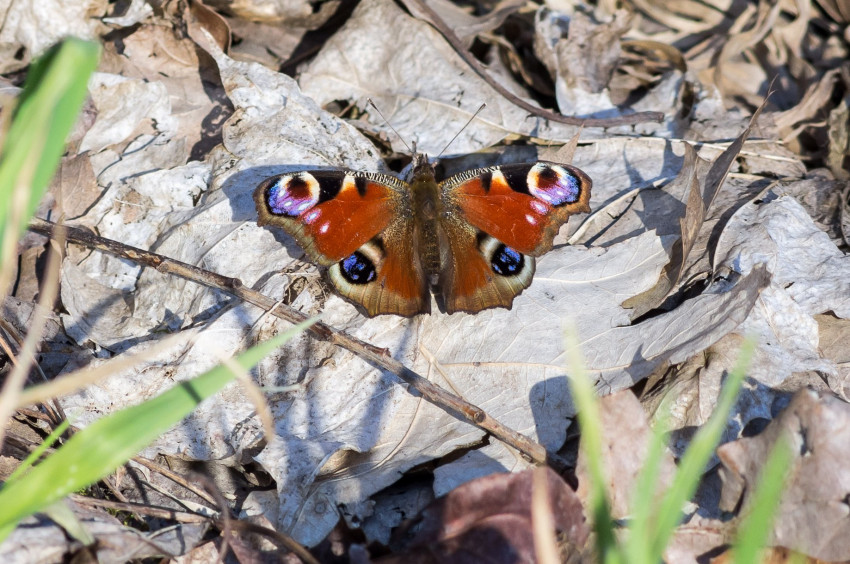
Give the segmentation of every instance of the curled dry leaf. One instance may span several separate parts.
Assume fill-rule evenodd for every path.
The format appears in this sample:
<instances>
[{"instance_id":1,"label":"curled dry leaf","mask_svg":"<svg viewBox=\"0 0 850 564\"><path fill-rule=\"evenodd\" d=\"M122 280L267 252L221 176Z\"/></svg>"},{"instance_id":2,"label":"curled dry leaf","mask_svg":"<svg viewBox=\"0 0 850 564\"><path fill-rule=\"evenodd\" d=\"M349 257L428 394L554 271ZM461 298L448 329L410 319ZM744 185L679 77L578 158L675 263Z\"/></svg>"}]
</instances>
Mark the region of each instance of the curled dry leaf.
<instances>
[{"instance_id":1,"label":"curled dry leaf","mask_svg":"<svg viewBox=\"0 0 850 564\"><path fill-rule=\"evenodd\" d=\"M478 561L498 563L505 562L535 562L535 554L532 511L532 496L535 483L532 469L514 474L495 474L466 483L430 505L406 528L416 532L402 543L404 550L395 554L375 561L382 564L423 563L460 563ZM563 562L572 559L584 550L589 533L581 504L577 496L561 478L550 469L546 467L544 483L547 489L546 504L553 518Z\"/></svg>"},{"instance_id":2,"label":"curled dry leaf","mask_svg":"<svg viewBox=\"0 0 850 564\"><path fill-rule=\"evenodd\" d=\"M602 445L602 465L605 470L607 482L606 488L612 519L626 519L634 509L630 506L633 499L638 474L646 462L647 449L652 432L643 407L631 391L625 390L604 397L600 401L600 414ZM675 463L670 452L666 450L659 465L654 485L657 489L653 501L658 501L669 486L675 471ZM587 462L585 452L580 451L576 472L579 483L577 495L586 504L589 491L588 486Z\"/></svg>"},{"instance_id":3,"label":"curled dry leaf","mask_svg":"<svg viewBox=\"0 0 850 564\"><path fill-rule=\"evenodd\" d=\"M734 161L763 109L764 103L751 117L748 126L727 149L720 154L702 178L697 176L697 156L694 150L688 143L685 147L685 161L676 181L684 190L687 195L684 214L680 220L681 236L673 246L670 263L666 266L657 285L650 290L624 302L623 306L633 308L632 319L638 318L661 304L678 283L697 236L711 206L722 186Z\"/></svg>"},{"instance_id":4,"label":"curled dry leaf","mask_svg":"<svg viewBox=\"0 0 850 564\"><path fill-rule=\"evenodd\" d=\"M620 39L630 26L629 13L625 10L618 10L610 22L600 24L577 10L568 18L561 14L541 7L536 16L535 53L547 67L556 85L556 94L559 108L564 114L589 114L588 108L576 107L580 100L588 100L588 93L599 93L608 87L621 56ZM578 66L575 61L584 61Z\"/></svg>"},{"instance_id":5,"label":"curled dry leaf","mask_svg":"<svg viewBox=\"0 0 850 564\"><path fill-rule=\"evenodd\" d=\"M780 436L789 441L793 458L778 510L771 528L770 545L790 548L827 561L845 561L850 559L850 537L846 534L847 500L850 495L850 451L846 448L850 440L850 406L832 395L802 389L783 412L758 436L743 439L721 446L717 452L723 465L724 488L721 499L721 507L730 512L742 504L741 512L746 513L748 500L756 486L760 469Z\"/></svg>"}]
</instances>

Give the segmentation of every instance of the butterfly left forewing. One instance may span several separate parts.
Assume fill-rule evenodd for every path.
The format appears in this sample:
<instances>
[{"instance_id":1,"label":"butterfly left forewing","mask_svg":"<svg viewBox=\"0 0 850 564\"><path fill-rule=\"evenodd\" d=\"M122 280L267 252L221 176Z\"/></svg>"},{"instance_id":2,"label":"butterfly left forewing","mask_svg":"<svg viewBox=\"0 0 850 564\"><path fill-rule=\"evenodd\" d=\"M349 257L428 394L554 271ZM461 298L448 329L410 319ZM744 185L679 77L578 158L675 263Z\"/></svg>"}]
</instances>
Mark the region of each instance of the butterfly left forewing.
<instances>
[{"instance_id":1,"label":"butterfly left forewing","mask_svg":"<svg viewBox=\"0 0 850 564\"><path fill-rule=\"evenodd\" d=\"M405 196L406 184L396 178L385 175L339 170L314 170L282 175L270 178L261 183L253 194L259 216L258 224L281 227L294 237L312 260L323 266L329 266L351 255L360 247L386 229Z\"/></svg>"},{"instance_id":2,"label":"butterfly left forewing","mask_svg":"<svg viewBox=\"0 0 850 564\"><path fill-rule=\"evenodd\" d=\"M445 235L443 269L439 280L446 311L477 311L491 307L511 307L514 297L531 284L535 266L534 258L548 251L560 228L572 214L590 211L589 204L591 181L587 175L575 167L542 161L536 163L507 165L473 170L450 178L440 184L442 202L445 210L441 223Z\"/></svg>"},{"instance_id":3,"label":"butterfly left forewing","mask_svg":"<svg viewBox=\"0 0 850 564\"><path fill-rule=\"evenodd\" d=\"M258 224L280 227L293 236L313 261L328 268L328 276L340 295L363 307L368 315L393 314L408 316L430 311L430 298L424 274L411 244L413 228L411 217L409 186L397 178L381 174L336 170L314 170L276 176L263 181L253 193L259 216Z\"/></svg>"}]
</instances>

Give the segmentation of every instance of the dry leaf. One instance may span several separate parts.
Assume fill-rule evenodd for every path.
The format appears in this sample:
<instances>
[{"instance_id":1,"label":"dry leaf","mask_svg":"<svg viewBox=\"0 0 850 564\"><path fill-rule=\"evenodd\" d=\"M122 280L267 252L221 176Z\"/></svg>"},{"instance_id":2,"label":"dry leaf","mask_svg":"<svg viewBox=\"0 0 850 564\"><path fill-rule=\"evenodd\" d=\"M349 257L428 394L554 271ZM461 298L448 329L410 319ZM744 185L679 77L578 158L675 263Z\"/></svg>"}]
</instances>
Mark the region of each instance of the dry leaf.
<instances>
[{"instance_id":1,"label":"dry leaf","mask_svg":"<svg viewBox=\"0 0 850 564\"><path fill-rule=\"evenodd\" d=\"M475 480L457 488L425 509L415 524L413 537L405 543L406 550L375 561L384 564L412 562L419 563L458 563L474 561L501 562L535 562L531 512L533 471L529 470L515 474L497 474ZM558 534L558 539L563 549L562 558L575 557L576 553L584 548L589 532L580 503L574 492L551 469L545 468L547 500Z\"/></svg>"},{"instance_id":2,"label":"dry leaf","mask_svg":"<svg viewBox=\"0 0 850 564\"><path fill-rule=\"evenodd\" d=\"M743 496L743 511L746 512L747 502L755 488L758 474L768 454L781 435L790 442L791 451L794 455L777 513L772 524L770 545L788 547L807 555L829 561L844 561L850 559L850 538L846 533L847 499L850 494L850 461L846 447L850 438L850 406L837 398L802 389L783 412L760 435L725 444L717 451L723 464L724 489L721 500L722 506L727 511L735 510Z\"/></svg>"},{"instance_id":3,"label":"dry leaf","mask_svg":"<svg viewBox=\"0 0 850 564\"><path fill-rule=\"evenodd\" d=\"M643 408L631 391L621 391L601 399L600 410L602 445L602 464L605 469L607 483L605 483L612 519L627 519L632 513L632 506L638 474L646 463L648 446L652 431ZM658 502L669 486L676 469L672 455L668 452L663 453L654 482L656 493L653 501ZM586 453L582 450L579 455L576 471L579 487L576 493L586 506L589 491Z\"/></svg>"}]
</instances>

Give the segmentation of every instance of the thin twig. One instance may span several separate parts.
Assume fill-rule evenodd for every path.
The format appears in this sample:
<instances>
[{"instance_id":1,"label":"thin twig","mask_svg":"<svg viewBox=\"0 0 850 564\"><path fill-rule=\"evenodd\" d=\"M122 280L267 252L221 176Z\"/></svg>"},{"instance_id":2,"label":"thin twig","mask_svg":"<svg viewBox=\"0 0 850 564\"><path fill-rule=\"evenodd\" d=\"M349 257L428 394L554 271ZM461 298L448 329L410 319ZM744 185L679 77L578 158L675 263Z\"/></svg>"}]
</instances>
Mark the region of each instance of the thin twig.
<instances>
[{"instance_id":1,"label":"thin twig","mask_svg":"<svg viewBox=\"0 0 850 564\"><path fill-rule=\"evenodd\" d=\"M117 502L87 497L74 494L69 497L76 503L89 507L96 507L135 514L148 516L180 523L199 523L210 522L220 530L224 530L224 524L223 519L211 517L192 512L175 510L170 508L131 502ZM259 534L282 546L309 564L319 564L313 555L302 545L290 537L272 529L248 522L239 520L230 520L229 527L233 530L242 533Z\"/></svg>"},{"instance_id":2,"label":"thin twig","mask_svg":"<svg viewBox=\"0 0 850 564\"><path fill-rule=\"evenodd\" d=\"M376 367L396 375L425 399L455 417L470 423L486 431L499 440L521 452L535 463L547 463L560 473L571 466L560 457L546 451L542 445L505 426L478 407L444 390L392 358L388 350L377 347L319 322L310 327L307 331L315 337L326 341L352 352ZM132 247L116 241L100 237L80 228L65 226L68 241L130 260L143 265L155 268L158 272L175 275L205 286L221 290L294 324L307 320L307 316L255 290L245 287L239 279L227 277L151 252ZM32 231L49 236L57 225L41 219L33 219L28 227Z\"/></svg>"},{"instance_id":3,"label":"thin twig","mask_svg":"<svg viewBox=\"0 0 850 564\"><path fill-rule=\"evenodd\" d=\"M132 461L153 471L168 479L189 491L205 501L213 508L216 504L215 499L205 490L196 484L188 480L183 476L164 466L148 459L141 457L134 457Z\"/></svg>"},{"instance_id":4,"label":"thin twig","mask_svg":"<svg viewBox=\"0 0 850 564\"><path fill-rule=\"evenodd\" d=\"M427 15L428 19L424 20L431 25L444 37L463 60L486 82L509 101L534 115L553 121L570 125L590 127L613 127L648 122L661 122L665 115L661 112L638 112L613 118L581 118L563 115L531 104L512 93L500 83L492 78L482 64L472 55L468 51L462 42L454 32L428 4L420 0L405 0L416 4L417 8Z\"/></svg>"}]
</instances>

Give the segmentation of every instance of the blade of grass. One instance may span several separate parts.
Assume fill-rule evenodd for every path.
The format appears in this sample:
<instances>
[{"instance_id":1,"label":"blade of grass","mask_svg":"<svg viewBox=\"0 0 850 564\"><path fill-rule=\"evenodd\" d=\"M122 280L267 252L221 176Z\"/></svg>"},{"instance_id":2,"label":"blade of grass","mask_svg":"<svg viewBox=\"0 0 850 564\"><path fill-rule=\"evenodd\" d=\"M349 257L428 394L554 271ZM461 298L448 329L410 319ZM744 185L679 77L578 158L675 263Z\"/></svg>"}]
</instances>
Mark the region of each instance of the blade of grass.
<instances>
[{"instance_id":1,"label":"blade of grass","mask_svg":"<svg viewBox=\"0 0 850 564\"><path fill-rule=\"evenodd\" d=\"M659 411L659 418L656 426L652 428L645 461L635 482L633 496L631 504L631 518L628 529L628 533L623 552L629 556L629 562L635 564L654 564L658 561L652 559L649 532L652 528L650 521L656 513L658 506L655 502L655 495L658 490L659 470L664 455L665 441L670 411L668 405L662 405Z\"/></svg>"},{"instance_id":2,"label":"blade of grass","mask_svg":"<svg viewBox=\"0 0 850 564\"><path fill-rule=\"evenodd\" d=\"M221 365L191 380L180 383L161 395L136 406L125 409L97 421L77 433L52 455L14 483L0 488L0 530L7 532L24 517L40 510L69 494L106 476L192 411L204 399L216 393L235 378L231 371ZM247 370L276 348L314 323L312 319L296 326L279 335L244 352L235 361Z\"/></svg>"},{"instance_id":3,"label":"blade of grass","mask_svg":"<svg viewBox=\"0 0 850 564\"><path fill-rule=\"evenodd\" d=\"M757 556L767 541L770 528L781 500L788 470L792 460L792 452L786 436L780 435L770 452L758 478L756 489L753 493L745 517L739 525L733 547L733 561L738 563L763 561Z\"/></svg>"},{"instance_id":4,"label":"blade of grass","mask_svg":"<svg viewBox=\"0 0 850 564\"><path fill-rule=\"evenodd\" d=\"M581 430L581 447L585 453L590 481L588 499L594 527L599 561L607 563L622 562L623 559L617 547L606 489L607 480L602 465L602 443L599 407L595 392L586 373L574 326L567 323L565 329L565 341L569 372L569 384L577 410L577 415Z\"/></svg>"},{"instance_id":5,"label":"blade of grass","mask_svg":"<svg viewBox=\"0 0 850 564\"><path fill-rule=\"evenodd\" d=\"M88 78L96 67L101 49L98 43L70 38L55 45L31 65L23 90L17 101L12 121L0 151L0 252L0 295L5 295L13 269L9 263L14 257L14 246L46 190L64 151L65 141L76 120L86 95Z\"/></svg>"},{"instance_id":6,"label":"blade of grass","mask_svg":"<svg viewBox=\"0 0 850 564\"><path fill-rule=\"evenodd\" d=\"M735 366L728 376L722 390L713 414L693 438L687 450L682 456L677 473L658 510L658 518L655 529L651 532L652 550L649 555L653 562L661 562L664 549L681 519L681 511L684 503L693 497L706 465L719 441L735 402L755 347L755 340L748 338L743 344Z\"/></svg>"}]
</instances>

